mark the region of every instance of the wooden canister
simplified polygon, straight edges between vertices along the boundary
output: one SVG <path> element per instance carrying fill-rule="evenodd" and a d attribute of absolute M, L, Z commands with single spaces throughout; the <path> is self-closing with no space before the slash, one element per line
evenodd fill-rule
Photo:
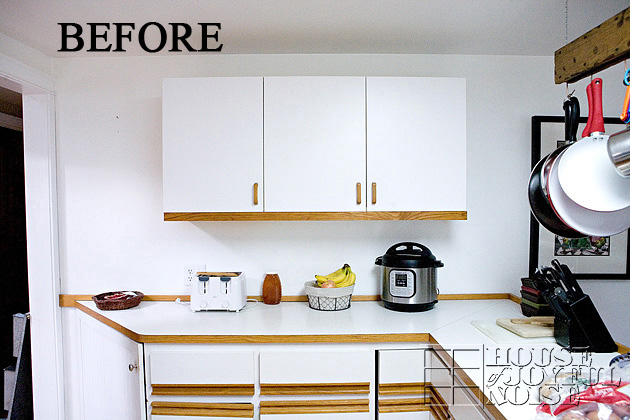
<path fill-rule="evenodd" d="M 277 272 L 266 272 L 263 284 L 262 296 L 264 304 L 276 304 L 280 303 L 282 295 L 280 279 Z"/>

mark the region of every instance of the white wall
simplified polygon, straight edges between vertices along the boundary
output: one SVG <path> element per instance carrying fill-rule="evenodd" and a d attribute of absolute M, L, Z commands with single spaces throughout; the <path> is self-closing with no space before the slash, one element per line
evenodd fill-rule
<path fill-rule="evenodd" d="M 185 263 L 206 263 L 209 270 L 244 270 L 248 277 L 248 294 L 259 295 L 264 271 L 279 270 L 285 295 L 303 294 L 302 285 L 316 273 L 327 273 L 347 261 L 358 275 L 355 294 L 379 295 L 379 275 L 373 260 L 397 241 L 410 240 L 426 244 L 446 266 L 438 270 L 438 285 L 442 293 L 519 292 L 521 277 L 528 275 L 529 215 L 526 193 L 530 161 L 530 117 L 535 114 L 560 115 L 566 87 L 553 84 L 553 57 L 409 55 L 212 55 L 127 58 L 54 59 L 56 86 L 60 240 L 62 293 L 89 294 L 118 289 L 132 289 L 154 294 L 185 294 L 181 273 Z M 244 222 L 164 222 L 162 213 L 161 138 L 161 79 L 167 77 L 237 76 L 332 75 L 450 76 L 467 78 L 467 166 L 468 221 Z M 587 283 L 616 340 L 630 343 L 630 334 L 618 319 L 623 296 L 630 294 L 630 282 Z M 623 97 L 622 70 L 618 67 L 604 73 L 604 114 L 618 116 Z M 587 113 L 585 81 L 572 86 L 582 103 L 583 115 Z"/>

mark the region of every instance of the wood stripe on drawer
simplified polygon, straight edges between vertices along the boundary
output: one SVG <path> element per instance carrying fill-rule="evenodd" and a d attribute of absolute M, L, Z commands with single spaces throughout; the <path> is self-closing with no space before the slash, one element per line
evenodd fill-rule
<path fill-rule="evenodd" d="M 450 413 L 448 409 L 448 405 L 437 391 L 431 386 L 431 396 L 429 402 L 430 411 L 437 420 L 448 420 L 452 419 L 452 415 Z"/>
<path fill-rule="evenodd" d="M 250 396 L 254 395 L 254 384 L 152 384 L 152 395 L 175 395 L 180 396 L 184 395 L 219 396 L 225 395 L 230 396 L 238 395 L 243 396 Z"/>
<path fill-rule="evenodd" d="M 379 384 L 378 389 L 378 395 L 395 395 L 418 394 L 422 394 L 428 392 L 429 384 L 422 382 L 418 382 L 414 383 L 383 383 Z"/>
<path fill-rule="evenodd" d="M 356 383 L 313 383 L 297 384 L 293 383 L 279 384 L 261 384 L 261 395 L 321 395 L 344 394 L 369 394 L 370 390 L 370 386 L 369 382 L 358 382 Z"/>
<path fill-rule="evenodd" d="M 152 408 L 151 415 L 190 416 L 223 417 L 248 418 L 254 418 L 254 407 L 252 403 L 200 403 L 178 402 L 171 402 L 153 401 L 151 404 Z"/>
<path fill-rule="evenodd" d="M 378 404 L 378 409 L 379 413 L 413 412 L 430 411 L 429 398 L 419 397 L 421 398 L 408 398 L 386 399 L 379 399 Z"/>
<path fill-rule="evenodd" d="M 317 400 L 299 401 L 295 400 L 285 401 L 260 401 L 260 415 L 281 414 L 306 414 L 329 413 L 354 413 L 369 412 L 369 399 L 347 399 L 343 400 Z"/>

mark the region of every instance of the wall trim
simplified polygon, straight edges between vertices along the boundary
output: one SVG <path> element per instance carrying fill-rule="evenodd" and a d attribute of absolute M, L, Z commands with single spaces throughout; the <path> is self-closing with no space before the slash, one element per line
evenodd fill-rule
<path fill-rule="evenodd" d="M 39 70 L 33 68 L 23 63 L 4 54 L 0 53 L 0 76 L 5 79 L 0 85 L 7 88 L 24 94 L 41 93 L 54 93 L 54 81 L 51 76 Z"/>

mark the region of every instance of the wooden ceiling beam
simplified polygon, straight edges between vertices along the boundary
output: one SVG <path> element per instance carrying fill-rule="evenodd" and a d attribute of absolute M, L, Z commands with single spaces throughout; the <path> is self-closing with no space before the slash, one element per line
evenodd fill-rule
<path fill-rule="evenodd" d="M 571 83 L 579 81 L 583 78 L 596 73 L 621 62 L 625 59 L 630 57 L 630 8 L 627 8 L 563 47 L 555 51 L 555 83 L 558 84 L 567 82 Z"/>

